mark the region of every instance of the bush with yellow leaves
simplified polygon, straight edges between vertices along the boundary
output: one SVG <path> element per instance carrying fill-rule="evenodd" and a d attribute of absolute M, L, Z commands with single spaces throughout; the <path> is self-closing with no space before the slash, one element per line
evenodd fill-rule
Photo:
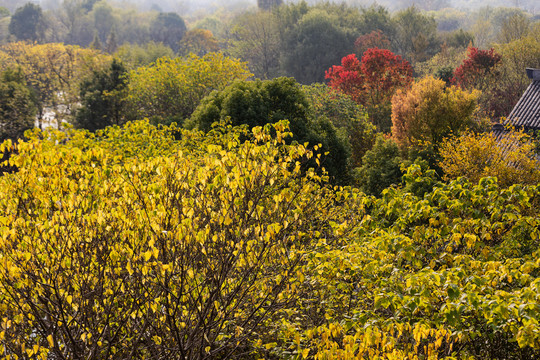
<path fill-rule="evenodd" d="M 505 187 L 515 184 L 537 184 L 540 180 L 540 174 L 539 163 L 535 154 L 535 146 L 530 136 L 523 132 L 510 129 L 497 136 L 493 133 L 466 133 L 458 137 L 445 139 L 440 148 L 440 154 L 441 160 L 439 164 L 443 171 L 447 180 L 454 179 L 463 176 L 476 183 L 483 177 L 496 177 L 500 185 Z"/>

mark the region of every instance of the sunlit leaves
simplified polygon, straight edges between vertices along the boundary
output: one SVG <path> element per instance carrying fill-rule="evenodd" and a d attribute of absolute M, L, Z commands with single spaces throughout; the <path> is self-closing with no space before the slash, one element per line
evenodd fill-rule
<path fill-rule="evenodd" d="M 444 172 L 447 179 L 455 179 L 463 175 L 475 183 L 483 177 L 491 176 L 496 177 L 500 186 L 508 186 L 519 183 L 524 184 L 537 184 L 540 179 L 540 174 L 537 161 L 534 157 L 535 146 L 525 133 L 509 129 L 500 134 L 499 140 L 493 133 L 474 134 L 472 133 L 464 134 L 458 137 L 446 139 L 440 148 L 441 160 L 440 165 Z"/>
<path fill-rule="evenodd" d="M 110 63 L 111 57 L 99 53 L 95 50 L 55 43 L 51 43 L 39 45 L 34 45 L 21 42 L 14 42 L 0 47 L 0 59 L 5 56 L 6 60 L 0 62 L 0 70 L 10 67 L 15 68 L 19 67 L 24 75 L 27 85 L 34 89 L 38 111 L 38 119 L 41 125 L 45 111 L 54 112 L 54 118 L 59 128 L 61 120 L 68 119 L 71 113 L 77 108 L 79 100 L 79 84 L 94 72 L 100 70 Z"/>
<path fill-rule="evenodd" d="M 2 184 L 0 242 L 0 319 L 4 318 L 0 343 L 6 353 L 21 357 L 50 352 L 57 356 L 86 357 L 91 356 L 125 358 L 133 356 L 144 358 L 160 352 L 160 358 L 212 358 L 234 354 L 239 348 L 256 340 L 264 329 L 263 323 L 295 298 L 303 275 L 300 266 L 304 251 L 322 233 L 313 231 L 315 226 L 321 227 L 332 213 L 332 195 L 320 186 L 321 177 L 298 166 L 313 155 L 304 146 L 286 146 L 283 139 L 288 135 L 284 124 L 254 129 L 251 141 L 240 143 L 240 136 L 249 136 L 245 130 L 217 127 L 208 135 L 183 130 L 179 141 L 173 139 L 181 131 L 174 128 L 158 129 L 143 121 L 91 134 L 79 131 L 35 133 L 30 140 L 16 145 L 18 153 L 9 160 L 18 167 L 18 172 L 0 178 Z"/>
<path fill-rule="evenodd" d="M 436 147 L 448 134 L 457 133 L 475 125 L 474 118 L 479 92 L 475 91 L 470 92 L 454 87 L 447 87 L 444 81 L 435 79 L 431 77 L 426 77 L 414 83 L 410 89 L 404 91 L 398 90 L 392 101 L 392 135 L 404 153 L 411 148 L 423 148 L 426 144 Z"/>
<path fill-rule="evenodd" d="M 282 327 L 287 347 L 300 353 L 307 349 L 314 358 L 362 359 L 367 358 L 409 359 L 502 358 L 536 357 L 538 353 L 537 313 L 538 267 L 538 233 L 536 228 L 540 222 L 534 211 L 540 194 L 537 186 L 516 185 L 508 189 L 501 189 L 493 178 L 484 178 L 476 186 L 462 179 L 438 186 L 421 198 L 394 188 L 383 191 L 383 199 L 358 198 L 353 202 L 361 219 L 345 237 L 344 246 L 324 246 L 311 253 L 306 268 L 309 279 L 309 298 L 295 314 L 311 314 L 302 321 L 290 321 Z M 418 171 L 410 176 L 424 176 Z"/>
<path fill-rule="evenodd" d="M 213 90 L 220 90 L 236 80 L 244 80 L 251 76 L 246 64 L 224 56 L 219 53 L 209 53 L 202 57 L 192 54 L 184 58 L 161 58 L 149 66 L 144 66 L 132 71 L 129 76 L 128 95 L 128 105 L 130 112 L 130 116 L 134 119 L 149 117 L 165 123 L 173 121 L 181 122 L 190 116 L 201 100 Z"/>

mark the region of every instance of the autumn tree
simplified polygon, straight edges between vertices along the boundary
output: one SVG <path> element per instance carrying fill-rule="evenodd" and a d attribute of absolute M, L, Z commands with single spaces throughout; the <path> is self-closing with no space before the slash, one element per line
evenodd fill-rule
<path fill-rule="evenodd" d="M 7 62 L 0 63 L 0 69 L 9 66 L 16 66 L 20 67 L 27 83 L 35 91 L 38 109 L 38 123 L 42 127 L 45 111 L 54 114 L 54 121 L 57 127 L 61 126 L 62 121 L 71 119 L 80 101 L 79 85 L 86 78 L 96 71 L 110 64 L 111 58 L 92 49 L 84 49 L 74 46 L 52 43 L 36 45 L 18 42 L 7 44 L 0 48 L 0 52 L 6 55 Z"/>
<path fill-rule="evenodd" d="M 445 82 L 431 77 L 426 77 L 414 83 L 409 90 L 398 90 L 392 101 L 392 137 L 398 144 L 402 152 L 406 154 L 408 150 L 419 149 L 426 146 L 432 146 L 435 151 L 444 138 L 452 134 L 456 134 L 475 125 L 475 112 L 477 108 L 478 91 L 469 92 L 454 86 L 447 87 Z"/>
<path fill-rule="evenodd" d="M 203 98 L 214 90 L 221 90 L 236 80 L 246 80 L 251 74 L 247 68 L 247 64 L 227 57 L 220 53 L 210 53 L 202 57 L 192 54 L 184 58 L 160 58 L 155 63 L 132 70 L 129 74 L 128 79 L 127 115 L 129 119 L 140 119 L 146 117 L 153 119 L 158 122 L 170 122 L 175 121 L 181 123 L 192 114 Z"/>
<path fill-rule="evenodd" d="M 366 50 L 360 62 L 353 53 L 343 58 L 341 66 L 335 65 L 326 72 L 326 77 L 329 81 L 330 86 L 349 95 L 360 104 L 366 107 L 373 122 L 377 127 L 379 131 L 388 131 L 390 127 L 390 101 L 397 89 L 409 86 L 412 81 L 412 69 L 408 62 L 403 60 L 399 55 L 395 55 L 390 50 L 374 48 Z"/>
<path fill-rule="evenodd" d="M 465 89 L 477 89 L 482 90 L 489 84 L 491 79 L 495 74 L 497 65 L 501 62 L 502 57 L 492 48 L 489 50 L 482 50 L 475 47 L 469 47 L 467 50 L 467 57 L 459 67 L 454 71 L 454 82 L 461 87 Z"/>
<path fill-rule="evenodd" d="M 112 127 L 95 137 L 81 131 L 37 133 L 28 142 L 15 144 L 18 154 L 9 161 L 19 166 L 19 173 L 0 177 L 0 207 L 2 215 L 0 277 L 0 353 L 18 357 L 121 358 L 192 359 L 241 358 L 247 353 L 264 352 L 271 348 L 273 323 L 288 317 L 283 310 L 298 299 L 305 253 L 320 241 L 331 241 L 335 236 L 329 223 L 341 226 L 344 221 L 335 205 L 339 200 L 321 185 L 322 180 L 314 171 L 305 172 L 299 165 L 315 155 L 302 145 L 285 145 L 284 140 L 289 134 L 283 123 L 250 132 L 222 127 L 208 135 L 171 128 L 155 128 L 147 122 L 132 122 L 124 128 Z M 0 147 L 2 152 L 15 145 L 5 142 Z M 179 140 L 174 139 L 175 132 L 182 132 Z"/>
<path fill-rule="evenodd" d="M 536 146 L 530 136 L 522 132 L 509 129 L 498 136 L 494 133 L 466 133 L 456 138 L 448 138 L 440 145 L 440 165 L 447 180 L 455 179 L 462 176 L 467 177 L 471 182 L 476 183 L 482 178 L 490 176 L 496 177 L 500 186 L 507 187 L 516 184 L 537 184 L 540 180 L 540 173 L 535 155 Z"/>
<path fill-rule="evenodd" d="M 189 53 L 193 53 L 198 56 L 203 56 L 210 52 L 214 52 L 219 51 L 220 48 L 217 40 L 214 36 L 211 31 L 204 29 L 192 29 L 187 32 L 180 42 L 179 47 L 179 54 L 186 57 Z"/>

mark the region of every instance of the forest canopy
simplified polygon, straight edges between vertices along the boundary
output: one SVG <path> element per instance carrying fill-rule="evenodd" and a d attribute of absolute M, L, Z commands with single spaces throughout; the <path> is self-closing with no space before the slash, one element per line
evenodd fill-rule
<path fill-rule="evenodd" d="M 540 68 L 540 21 L 531 0 L 513 3 L 454 0 L 362 2 L 278 1 L 203 1 L 119 2 L 112 0 L 51 0 L 29 3 L 7 0 L 0 7 L 0 359 L 263 359 L 526 360 L 540 358 L 539 298 L 540 250 L 540 147 L 533 123 L 516 129 L 507 117 L 524 91 L 534 92 L 539 81 L 528 77 L 523 68 Z"/>

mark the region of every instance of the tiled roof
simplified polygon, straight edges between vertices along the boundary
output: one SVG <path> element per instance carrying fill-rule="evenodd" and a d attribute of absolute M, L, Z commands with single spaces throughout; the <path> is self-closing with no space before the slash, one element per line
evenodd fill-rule
<path fill-rule="evenodd" d="M 533 80 L 509 115 L 505 123 L 506 124 L 512 125 L 518 128 L 524 128 L 524 130 L 540 130 L 540 80 Z"/>

